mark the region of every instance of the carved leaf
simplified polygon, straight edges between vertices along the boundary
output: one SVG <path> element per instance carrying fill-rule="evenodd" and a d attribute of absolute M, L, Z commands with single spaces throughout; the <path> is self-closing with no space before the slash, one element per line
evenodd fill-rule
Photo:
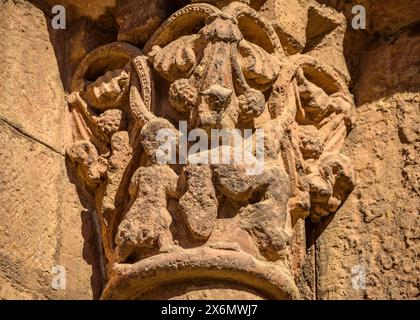
<path fill-rule="evenodd" d="M 260 47 L 245 40 L 242 40 L 239 45 L 239 60 L 245 77 L 252 87 L 264 91 L 268 89 L 277 78 L 280 70 L 280 62 L 276 58 Z"/>

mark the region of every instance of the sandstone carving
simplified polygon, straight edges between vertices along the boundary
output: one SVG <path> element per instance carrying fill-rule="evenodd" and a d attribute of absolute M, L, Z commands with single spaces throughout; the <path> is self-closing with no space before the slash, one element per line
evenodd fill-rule
<path fill-rule="evenodd" d="M 147 42 L 142 38 L 140 29 L 126 21 L 121 40 L 95 49 L 82 62 L 74 74 L 71 94 L 68 99 L 74 122 L 73 129 L 74 144 L 67 147 L 67 155 L 88 189 L 95 197 L 96 211 L 99 217 L 108 278 L 102 299 L 126 299 L 147 298 L 172 282 L 181 287 L 191 280 L 225 286 L 241 291 L 256 290 L 263 298 L 298 299 L 299 295 L 295 282 L 292 244 L 296 239 L 295 226 L 300 220 L 309 217 L 315 222 L 338 209 L 354 187 L 354 175 L 350 160 L 340 152 L 347 135 L 353 126 L 354 105 L 342 71 L 334 68 L 325 57 L 303 50 L 305 39 L 297 38 L 300 49 L 289 50 L 294 41 L 286 42 L 290 35 L 282 34 L 282 28 L 251 7 L 249 1 L 195 1 L 176 12 L 160 25 Z M 210 134 L 212 129 L 251 130 L 255 136 L 258 129 L 263 131 L 263 167 L 261 173 L 254 175 L 247 174 L 247 164 L 161 163 L 156 156 L 161 143 L 157 137 L 161 129 L 176 131 L 176 146 L 181 146 L 182 133 L 178 131 L 180 121 L 186 122 L 188 131 L 199 128 Z M 211 153 L 231 149 L 226 145 L 207 151 Z M 137 42 L 146 44 L 141 49 L 133 44 Z"/>

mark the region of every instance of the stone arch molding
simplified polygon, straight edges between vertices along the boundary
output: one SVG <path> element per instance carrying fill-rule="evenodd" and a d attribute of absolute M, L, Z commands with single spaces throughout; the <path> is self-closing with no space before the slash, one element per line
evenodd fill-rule
<path fill-rule="evenodd" d="M 94 195 L 96 211 L 99 216 L 108 280 L 102 299 L 134 299 L 147 296 L 148 291 L 160 292 L 165 285 L 176 283 L 181 289 L 189 280 L 206 281 L 214 286 L 223 285 L 239 291 L 253 290 L 266 299 L 298 299 L 296 260 L 292 245 L 300 235 L 295 226 L 308 217 L 315 221 L 337 210 L 354 187 L 354 175 L 350 160 L 340 152 L 348 132 L 352 129 L 354 105 L 346 84 L 337 71 L 325 61 L 307 54 L 287 55 L 271 23 L 245 1 L 195 1 L 171 15 L 156 31 L 142 50 L 128 43 L 116 42 L 98 48 L 86 56 L 74 74 L 71 94 L 68 100 L 73 122 L 73 143 L 67 147 L 67 154 L 86 189 Z M 178 121 L 186 121 L 189 130 L 236 129 L 264 130 L 264 169 L 258 176 L 246 175 L 243 164 L 162 164 L 156 161 L 156 134 L 159 129 L 177 130 Z"/>

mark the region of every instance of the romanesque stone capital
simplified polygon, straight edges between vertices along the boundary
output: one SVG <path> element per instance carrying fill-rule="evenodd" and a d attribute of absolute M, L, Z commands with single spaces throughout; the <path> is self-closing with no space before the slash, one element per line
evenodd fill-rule
<path fill-rule="evenodd" d="M 298 49 L 293 51 L 279 28 L 281 16 L 268 18 L 264 13 L 251 7 L 249 1 L 208 0 L 192 2 L 162 22 L 147 39 L 142 38 L 133 12 L 126 12 L 123 30 L 117 42 L 97 48 L 84 59 L 74 74 L 69 104 L 77 122 L 73 125 L 81 133 L 67 153 L 87 189 L 93 194 L 100 223 L 108 277 L 103 299 L 148 299 L 158 294 L 171 296 L 190 295 L 211 290 L 236 298 L 254 297 L 284 299 L 298 299 L 299 295 L 295 281 L 297 260 L 293 245 L 302 237 L 295 225 L 308 217 L 315 222 L 338 209 L 354 187 L 354 175 L 350 159 L 339 153 L 353 124 L 354 105 L 342 71 L 321 55 Z M 161 132 L 174 132 L 175 162 L 160 162 L 163 141 Z M 236 144 L 231 136 L 219 145 L 213 144 L 215 131 L 239 133 L 241 143 Z M 233 159 L 238 147 L 246 144 L 246 131 L 252 146 L 241 160 Z M 226 151 L 228 161 L 216 162 L 208 160 Z M 249 170 L 251 165 L 258 166 L 258 171 Z M 178 287 L 167 290 L 173 282 Z M 247 158 L 258 160 L 248 164 Z M 197 147 L 198 134 L 201 145 Z M 311 27 L 305 22 L 304 29 Z"/>

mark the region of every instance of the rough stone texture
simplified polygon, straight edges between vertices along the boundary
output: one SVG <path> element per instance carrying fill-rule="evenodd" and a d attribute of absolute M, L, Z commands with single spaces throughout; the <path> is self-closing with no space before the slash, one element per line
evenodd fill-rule
<path fill-rule="evenodd" d="M 362 5 L 366 8 L 367 18 L 367 30 L 369 33 L 373 33 L 377 32 L 383 35 L 391 35 L 397 33 L 404 28 L 417 23 L 419 18 L 418 12 L 420 3 L 420 0 L 385 0 L 381 1 L 363 0 L 350 1 L 340 0 L 318 0 L 318 2 L 331 6 L 338 10 L 343 11 L 349 22 L 353 16 L 352 11 L 352 7 L 355 5 Z"/>
<path fill-rule="evenodd" d="M 0 93 L 0 117 L 7 122 L 58 151 L 63 153 L 63 117 L 65 109 L 64 96 L 56 58 L 50 39 L 44 14 L 26 1 L 3 1 L 0 5 L 0 53 L 2 57 L 0 64 L 0 81 L 4 84 Z"/>
<path fill-rule="evenodd" d="M 355 86 L 354 94 L 360 106 L 368 103 L 377 101 L 383 98 L 390 97 L 394 94 L 407 92 L 418 93 L 420 85 L 419 73 L 419 64 L 420 58 L 418 53 L 420 49 L 419 37 L 419 27 L 417 26 L 388 40 L 382 40 L 375 43 L 364 53 L 360 69 L 361 71 L 359 80 Z M 416 141 L 411 137 L 408 143 L 412 144 Z M 415 123 L 410 125 L 414 127 Z"/>
<path fill-rule="evenodd" d="M 60 221 L 60 225 L 61 233 L 58 264 L 66 267 L 66 275 L 67 281 L 65 290 L 59 290 L 55 292 L 54 299 L 97 299 L 100 295 L 103 289 L 104 273 L 102 265 L 101 248 L 98 236 L 98 222 L 93 210 L 89 210 L 88 201 L 82 192 L 77 193 L 77 187 L 71 173 L 64 169 L 63 173 L 63 188 L 62 207 Z M 60 162 L 64 165 L 62 158 Z M 66 178 L 70 176 L 70 181 Z"/>
<path fill-rule="evenodd" d="M 61 5 L 65 7 L 68 12 L 67 18 L 71 21 L 76 20 L 80 17 L 86 17 L 92 20 L 106 20 L 107 13 L 114 10 L 117 0 L 88 1 L 82 0 L 64 0 L 60 1 L 52 0 L 41 0 L 37 1 L 32 1 L 43 10 L 46 14 L 51 15 L 51 10 L 53 6 L 57 5 Z"/>
<path fill-rule="evenodd" d="M 346 61 L 350 71 L 353 84 L 357 83 L 360 72 L 361 61 L 363 53 L 367 51 L 370 45 L 382 39 L 387 39 L 391 40 L 396 35 L 405 29 L 415 27 L 419 22 L 419 12 L 420 0 L 387 0 L 383 1 L 365 0 L 348 1 L 342 0 L 316 0 L 320 3 L 331 7 L 343 13 L 348 21 L 348 26 L 344 41 L 344 50 Z M 351 26 L 351 21 L 354 16 L 352 9 L 354 5 L 363 5 L 366 9 L 366 30 L 354 30 Z"/>
<path fill-rule="evenodd" d="M 52 297 L 51 280 L 50 273 L 52 266 L 56 265 L 59 251 L 60 225 L 62 206 L 60 198 L 63 174 L 62 155 L 57 154 L 41 144 L 21 134 L 0 120 L 0 192 L 2 196 L 0 200 L 2 211 L 2 221 L 0 225 L 0 292 L 1 298 L 21 298 L 44 299 Z"/>
<path fill-rule="evenodd" d="M 0 2 L 0 191 L 0 203 L 4 209 L 4 218 L 0 224 L 0 299 L 98 299 L 106 285 L 108 271 L 115 267 L 116 273 L 102 297 L 120 297 L 184 299 L 239 298 L 284 298 L 283 292 L 295 293 L 296 285 L 302 299 L 418 299 L 420 286 L 419 245 L 419 109 L 420 103 L 418 22 L 420 1 L 404 0 L 373 1 L 318 0 L 329 9 L 309 0 L 252 0 L 248 3 L 270 20 L 288 56 L 300 52 L 329 63 L 349 85 L 357 104 L 356 126 L 346 141 L 344 152 L 355 164 L 357 187 L 335 214 L 324 217 L 326 204 L 319 194 L 311 200 L 313 222 L 301 220 L 306 214 L 297 214 L 287 264 L 272 269 L 271 259 L 277 259 L 277 253 L 264 244 L 266 239 L 251 229 L 258 222 L 265 229 L 264 219 L 247 221 L 243 229 L 235 227 L 234 219 L 225 226 L 215 218 L 214 208 L 220 205 L 224 221 L 238 210 L 213 196 L 221 191 L 240 198 L 246 195 L 235 183 L 225 183 L 231 179 L 244 178 L 240 170 L 196 169 L 196 175 L 174 168 L 182 183 L 176 191 L 169 183 L 161 185 L 161 198 L 154 200 L 163 207 L 168 196 L 167 209 L 174 218 L 169 238 L 163 213 L 161 223 L 154 224 L 158 233 L 135 241 L 126 260 L 134 266 L 125 269 L 112 261 L 125 258 L 113 254 L 113 238 L 124 215 L 119 210 L 110 236 L 100 239 L 99 230 L 117 208 L 125 206 L 130 199 L 119 188 L 120 182 L 127 187 L 139 164 L 154 162 L 150 157 L 133 152 L 132 137 L 120 131 L 112 137 L 111 158 L 107 148 L 100 147 L 96 153 L 90 144 L 81 143 L 64 158 L 64 147 L 91 134 L 72 113 L 66 114 L 65 93 L 80 90 L 81 83 L 70 79 L 82 78 L 87 70 L 75 72 L 79 64 L 94 49 L 120 39 L 142 48 L 157 26 L 191 1 L 157 1 L 138 16 L 132 14 L 135 1 L 94 1 L 64 0 L 59 3 L 68 9 L 68 30 L 54 31 L 48 26 L 53 0 Z M 185 70 L 200 60 L 188 51 L 195 41 L 185 38 L 177 42 L 176 27 L 151 43 L 161 45 L 157 50 L 150 45 L 145 50 L 161 77 L 156 84 L 165 108 L 144 112 L 152 103 L 153 81 L 148 80 L 145 59 L 133 59 L 133 64 L 145 77 L 138 79 L 119 62 L 110 72 L 90 86 L 90 93 L 70 96 L 70 106 L 85 100 L 100 110 L 90 118 L 99 129 L 92 129 L 103 143 L 126 119 L 111 100 L 126 100 L 127 74 L 131 85 L 139 89 L 130 92 L 134 112 L 141 124 L 150 123 L 141 133 L 145 150 L 153 151 L 155 130 L 169 125 L 155 116 L 174 119 L 194 105 L 199 89 L 186 80 Z M 248 32 L 245 38 L 251 43 L 238 48 L 244 75 L 252 87 L 266 91 L 272 78 L 277 76 L 279 61 L 266 54 L 267 43 Z M 313 126 L 305 126 L 296 134 L 304 160 L 318 155 L 324 147 Z M 253 118 L 261 112 L 261 95 L 250 90 L 238 99 L 238 105 L 245 106 L 242 119 Z M 358 32 L 349 28 L 354 4 L 366 5 L 369 29 Z M 67 290 L 51 290 L 51 267 L 57 264 L 65 265 L 67 272 Z M 231 96 L 219 87 L 208 89 L 203 96 L 209 109 L 216 103 L 231 102 Z M 183 285 L 175 288 L 150 272 L 163 265 L 169 280 L 184 279 Z M 307 98 L 313 89 L 307 78 L 298 75 L 299 95 Z M 214 278 L 209 281 L 189 281 L 195 270 Z M 149 229 L 130 218 L 127 225 L 130 232 Z M 138 186 L 137 180 L 130 185 L 132 195 L 152 190 Z M 100 66 L 89 71 L 89 81 L 95 80 L 104 71 Z M 366 288 L 354 289 L 354 281 L 362 279 L 365 271 Z M 180 65 L 170 54 L 176 50 L 186 60 Z M 149 179 L 152 171 L 136 174 L 140 181 Z M 186 34 L 195 34 L 202 26 L 190 29 L 185 20 Z M 208 241 L 208 248 L 192 250 L 200 242 Z M 167 167 L 154 175 L 168 179 Z M 99 187 L 96 196 L 92 190 L 108 179 L 108 188 Z M 219 21 L 210 26 L 219 31 L 224 22 Z M 135 206 L 149 206 L 155 215 L 154 206 L 146 201 Z M 337 207 L 336 197 L 331 197 L 328 205 Z M 177 212 L 177 202 L 183 194 L 181 210 Z M 230 284 L 218 282 L 225 278 L 236 280 Z M 140 278 L 143 292 L 139 295 L 137 284 Z M 220 66 L 229 75 L 229 63 Z M 213 179 L 221 183 L 215 190 L 212 186 Z M 118 61 L 119 54 L 104 62 Z M 131 285 L 121 286 L 127 276 Z M 214 274 L 212 263 L 221 268 Z M 131 47 L 130 54 L 142 55 Z M 316 178 L 311 187 L 321 186 Z M 173 229 L 186 222 L 187 228 Z M 230 1 L 210 1 L 215 5 Z M 261 123 L 268 119 L 265 113 L 260 119 Z M 241 249 L 249 253 L 246 257 L 240 254 Z M 262 274 L 268 281 L 258 282 Z M 342 14 L 347 18 L 347 32 Z M 74 171 L 75 163 L 83 166 Z M 89 62 L 96 67 L 99 60 Z M 259 63 L 252 67 L 254 57 Z M 284 180 L 277 185 L 285 188 Z M 105 95 L 95 95 L 97 89 Z M 105 257 L 100 256 L 104 245 Z M 208 53 L 203 60 L 210 61 Z M 222 87 L 230 83 L 221 81 Z"/>
<path fill-rule="evenodd" d="M 355 88 L 356 99 L 360 102 L 357 111 L 357 127 L 351 134 L 347 143 L 346 151 L 354 160 L 357 178 L 357 187 L 346 203 L 333 218 L 329 218 L 319 229 L 320 236 L 317 241 L 317 290 L 319 299 L 418 299 L 420 295 L 420 261 L 418 257 L 420 245 L 420 203 L 419 199 L 420 171 L 420 128 L 418 122 L 420 118 L 419 44 L 420 36 L 412 30 L 399 35 L 394 41 L 380 41 L 364 54 L 361 77 Z M 352 268 L 359 265 L 366 269 L 366 288 L 357 290 L 352 288 Z"/>
<path fill-rule="evenodd" d="M 119 31 L 117 42 L 98 47 L 84 58 L 74 73 L 68 98 L 73 141 L 66 149 L 72 171 L 79 177 L 86 193 L 92 195 L 101 228 L 107 275 L 103 299 L 144 298 L 150 290 L 164 293 L 164 287 L 172 283 L 203 279 L 215 285 L 228 281 L 260 291 L 265 298 L 299 298 L 294 277 L 298 279 L 305 249 L 303 218 L 310 216 L 314 222 L 336 211 L 354 187 L 354 175 L 350 160 L 339 152 L 353 124 L 354 104 L 347 87 L 348 75 L 341 48 L 346 24 L 343 16 L 328 8 L 299 6 L 295 8 L 303 17 L 310 10 L 313 25 L 302 20 L 302 32 L 310 34 L 310 42 L 290 32 L 292 17 L 282 15 L 289 7 L 278 6 L 269 21 L 245 0 L 195 1 L 172 14 L 147 40 L 144 28 L 153 29 L 148 23 L 150 14 L 158 20 L 165 15 L 153 3 L 147 6 L 142 2 L 130 1 L 118 11 Z M 257 160 L 249 150 L 247 154 L 254 162 L 234 161 L 232 151 L 244 152 L 241 145 L 232 145 L 230 139 L 217 148 L 192 151 L 195 146 L 181 143 L 195 129 L 209 136 L 200 139 L 201 144 L 215 140 L 213 129 L 232 130 L 236 128 L 251 130 L 254 139 L 264 129 L 260 146 L 265 152 Z M 173 133 L 180 157 L 185 157 L 189 163 L 161 163 L 156 153 L 162 147 L 157 135 L 164 129 Z M 218 153 L 228 151 L 230 164 L 221 163 Z M 142 15 L 133 15 L 132 8 L 141 5 L 145 8 Z M 191 161 L 217 156 L 217 162 L 200 160 L 196 165 Z M 300 44 L 300 50 L 292 50 L 295 38 Z M 185 135 L 181 132 L 181 120 L 187 124 Z M 259 164 L 261 169 L 253 173 L 248 170 Z M 323 32 L 313 30 L 325 24 Z M 311 42 L 315 36 L 318 40 L 317 46 Z M 232 286 L 232 297 L 238 291 Z M 277 19 L 285 23 L 276 26 Z"/>

